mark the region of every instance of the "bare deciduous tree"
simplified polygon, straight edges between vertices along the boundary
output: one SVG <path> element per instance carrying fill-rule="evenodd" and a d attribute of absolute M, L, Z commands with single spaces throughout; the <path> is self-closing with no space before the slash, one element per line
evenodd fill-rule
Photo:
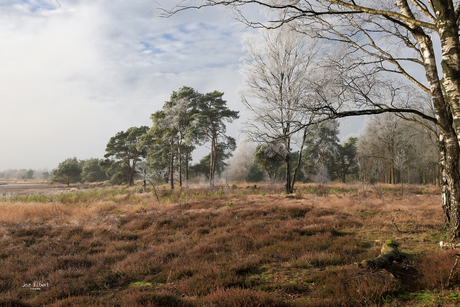
<path fill-rule="evenodd" d="M 366 147 L 366 155 L 370 158 L 385 161 L 388 171 L 386 177 L 388 178 L 387 182 L 393 184 L 398 183 L 395 160 L 398 152 L 407 148 L 408 139 L 405 134 L 407 129 L 403 120 L 391 114 L 386 114 L 373 117 L 373 120 L 366 125 L 365 134 L 366 132 L 367 136 L 360 145 Z"/>
<path fill-rule="evenodd" d="M 285 25 L 273 31 L 261 29 L 260 36 L 247 36 L 245 42 L 245 50 L 248 56 L 243 59 L 242 71 L 245 76 L 245 87 L 241 90 L 243 102 L 249 111 L 251 115 L 246 124 L 245 132 L 256 142 L 270 145 L 274 153 L 282 158 L 286 167 L 286 193 L 289 194 L 293 192 L 296 173 L 300 163 L 300 157 L 292 171 L 291 149 L 294 131 L 298 131 L 308 122 L 312 120 L 311 114 L 303 113 L 303 108 L 311 93 L 309 78 L 316 74 L 312 64 L 319 51 L 315 40 L 309 40 L 306 36 L 294 31 Z M 305 130 L 300 144 L 301 150 L 305 139 Z"/>
<path fill-rule="evenodd" d="M 369 180 L 371 179 L 395 184 L 404 181 L 408 183 L 420 183 L 424 184 L 428 181 L 434 183 L 437 181 L 433 178 L 436 174 L 436 169 L 437 153 L 434 134 L 429 133 L 418 124 L 406 121 L 395 115 L 391 114 L 385 114 L 371 117 L 367 123 L 363 134 L 359 137 L 358 146 L 359 158 L 361 165 L 362 174 Z M 383 163 L 384 168 L 382 174 L 383 178 L 370 177 L 373 161 L 377 159 Z M 398 154 L 403 150 L 405 154 L 406 161 L 403 168 L 398 168 L 397 161 Z"/>

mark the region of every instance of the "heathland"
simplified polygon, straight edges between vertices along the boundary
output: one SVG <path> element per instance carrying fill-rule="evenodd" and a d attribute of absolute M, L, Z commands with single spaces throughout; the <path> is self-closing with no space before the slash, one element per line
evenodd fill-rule
<path fill-rule="evenodd" d="M 300 185 L 293 195 L 285 195 L 282 185 L 243 186 L 238 185 L 216 188 L 193 187 L 171 191 L 160 187 L 156 196 L 152 189 L 143 193 L 142 187 L 99 187 L 89 189 L 20 195 L 11 193 L 0 197 L 0 306 L 456 306 L 460 296 L 460 276 L 456 267 L 451 274 L 458 250 L 441 250 L 438 242 L 447 240 L 440 199 L 440 190 L 433 186 L 408 186 L 402 191 L 393 185 L 357 185 Z M 383 244 L 390 239 L 396 241 L 404 258 L 382 269 L 363 269 L 355 265 L 363 260 L 377 257 Z"/>

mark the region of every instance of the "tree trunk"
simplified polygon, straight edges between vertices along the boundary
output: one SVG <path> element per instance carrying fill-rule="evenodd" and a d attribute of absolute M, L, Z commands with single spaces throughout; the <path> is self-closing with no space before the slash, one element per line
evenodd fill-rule
<path fill-rule="evenodd" d="M 214 187 L 214 181 L 215 163 L 215 155 L 216 157 L 215 149 L 216 151 L 215 144 L 215 138 L 214 135 L 211 141 L 211 145 L 210 160 L 210 173 L 209 177 L 210 187 Z"/>
<path fill-rule="evenodd" d="M 182 187 L 182 164 L 181 147 L 181 142 L 179 142 L 178 147 L 178 157 L 179 173 L 179 187 Z"/>
<path fill-rule="evenodd" d="M 127 184 L 130 186 L 134 185 L 134 183 L 132 177 L 133 177 L 132 174 L 132 169 L 130 165 L 130 160 L 128 160 L 127 163 Z"/>
<path fill-rule="evenodd" d="M 130 186 L 134 186 L 134 183 L 135 171 L 137 159 L 137 155 L 135 155 L 134 154 L 133 159 L 132 167 L 130 167 L 130 180 L 129 184 Z M 128 162 L 129 164 L 129 161 Z"/>
<path fill-rule="evenodd" d="M 133 172 L 131 169 L 129 176 L 129 186 L 134 186 L 134 177 Z"/>
<path fill-rule="evenodd" d="M 286 168 L 286 174 L 285 193 L 288 194 L 292 194 L 293 192 L 293 188 L 291 184 L 291 171 L 290 144 L 290 136 L 288 135 L 289 131 L 289 125 L 284 130 L 283 128 L 284 132 L 286 151 L 284 155 L 284 159 Z"/>
<path fill-rule="evenodd" d="M 298 158 L 294 171 L 292 178 L 291 188 L 292 192 L 291 193 L 294 191 L 294 187 L 298 170 L 300 166 L 302 154 L 303 149 L 307 133 L 307 129 L 304 129 L 304 131 L 301 146 L 299 150 L 299 154 Z"/>
<path fill-rule="evenodd" d="M 170 166 L 169 164 L 170 172 L 170 176 L 169 180 L 170 186 L 170 190 L 173 190 L 174 188 L 174 148 L 172 140 L 171 142 L 170 151 L 171 149 L 170 158 Z"/>
<path fill-rule="evenodd" d="M 443 134 L 441 134 L 439 144 L 440 160 L 439 164 L 441 171 L 442 206 L 444 214 L 445 222 L 448 227 L 448 232 L 450 240 L 460 237 L 460 179 L 459 160 L 460 150 L 458 141 L 456 135 L 452 134 L 449 141 Z"/>
<path fill-rule="evenodd" d="M 143 193 L 147 192 L 146 191 L 146 170 L 144 167 L 143 172 Z"/>
<path fill-rule="evenodd" d="M 269 179 L 269 182 L 272 183 L 272 176 L 267 166 L 267 164 L 268 163 L 264 162 L 264 169 Z"/>
<path fill-rule="evenodd" d="M 213 173 L 212 186 L 214 186 L 215 182 L 216 165 L 217 163 L 217 148 L 215 148 L 214 152 L 213 163 L 213 167 L 212 171 Z"/>
<path fill-rule="evenodd" d="M 436 167 L 436 187 L 439 187 L 440 177 L 439 164 L 437 164 Z M 439 153 L 438 155 L 438 160 L 439 158 Z"/>
<path fill-rule="evenodd" d="M 290 158 L 289 151 L 288 154 L 284 157 L 286 168 L 286 179 L 285 190 L 286 194 L 292 194 L 293 190 L 291 184 L 291 173 Z"/>
<path fill-rule="evenodd" d="M 441 124 L 444 124 L 442 131 L 439 138 L 441 144 L 440 157 L 442 196 L 442 204 L 445 216 L 446 222 L 449 228 L 449 238 L 452 239 L 460 237 L 460 179 L 459 160 L 460 154 L 459 141 L 457 136 L 460 132 L 460 60 L 459 56 L 460 52 L 460 44 L 458 36 L 458 26 L 452 1 L 433 1 L 434 9 L 438 19 L 443 21 L 438 23 L 438 33 L 440 34 L 442 53 L 442 59 L 441 63 L 443 74 L 442 85 L 443 83 L 442 94 L 444 95 L 446 104 L 450 107 L 451 116 Z"/>
<path fill-rule="evenodd" d="M 186 144 L 185 149 L 185 180 L 186 188 L 190 187 L 189 186 L 189 178 L 188 169 L 189 165 L 188 158 L 188 148 Z"/>
<path fill-rule="evenodd" d="M 411 183 L 411 179 L 410 181 L 411 177 L 410 179 L 411 175 L 410 168 L 410 164 L 408 163 L 407 169 L 408 173 L 408 177 L 407 182 L 409 184 Z"/>

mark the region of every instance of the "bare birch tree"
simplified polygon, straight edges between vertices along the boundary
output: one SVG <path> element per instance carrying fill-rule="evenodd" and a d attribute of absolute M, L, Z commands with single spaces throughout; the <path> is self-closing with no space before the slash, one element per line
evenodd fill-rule
<path fill-rule="evenodd" d="M 203 0 L 198 2 L 180 1 L 173 9 L 163 10 L 164 15 L 170 16 L 184 10 L 218 5 L 230 7 L 241 20 L 250 26 L 274 28 L 286 23 L 297 22 L 303 23 L 303 27 L 299 27 L 299 31 L 314 29 L 319 37 L 348 45 L 355 56 L 353 63 L 346 63 L 351 70 L 338 78 L 349 94 L 340 97 L 343 104 L 333 105 L 328 103 L 318 106 L 317 111 L 322 111 L 325 116 L 340 117 L 389 112 L 399 113 L 410 120 L 418 121 L 422 118 L 435 124 L 439 130 L 438 135 L 439 164 L 441 169 L 442 203 L 446 223 L 449 227 L 449 237 L 452 239 L 460 237 L 460 84 L 460 45 L 459 32 L 460 8 L 458 0 L 383 0 L 376 1 L 361 0 Z M 413 97 L 409 96 L 405 102 L 397 97 L 404 91 L 393 86 L 391 91 L 374 91 L 382 73 L 392 73 L 404 77 L 421 90 L 431 95 L 434 116 L 424 113 L 414 102 Z M 269 20 L 248 20 L 244 14 L 244 7 L 253 3 L 272 12 Z M 378 78 L 366 77 L 372 72 Z M 439 48 L 434 47 L 439 41 Z"/>
<path fill-rule="evenodd" d="M 247 122 L 245 131 L 255 142 L 272 145 L 270 148 L 274 149 L 274 153 L 283 159 L 286 169 L 286 179 L 285 190 L 287 194 L 293 193 L 295 178 L 300 162 L 300 157 L 293 168 L 291 164 L 291 149 L 294 131 L 298 131 L 308 122 L 312 120 L 311 114 L 303 113 L 303 108 L 310 93 L 308 79 L 315 75 L 312 63 L 320 50 L 315 41 L 291 29 L 287 25 L 271 31 L 261 28 L 259 36 L 246 36 L 244 48 L 247 54 L 243 61 L 242 71 L 245 76 L 245 86 L 241 92 L 243 102 L 251 114 Z M 300 155 L 301 154 L 306 131 L 305 129 L 300 145 Z"/>

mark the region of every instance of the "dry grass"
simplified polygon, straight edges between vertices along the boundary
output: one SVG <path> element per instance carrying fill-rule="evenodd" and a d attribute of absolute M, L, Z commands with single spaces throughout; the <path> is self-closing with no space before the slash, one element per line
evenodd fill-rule
<path fill-rule="evenodd" d="M 452 253 L 440 251 L 437 244 L 444 237 L 440 199 L 434 188 L 411 187 L 406 194 L 400 196 L 399 187 L 383 186 L 378 194 L 370 187 L 360 185 L 300 186 L 294 196 L 280 194 L 281 187 L 266 185 L 259 189 L 231 188 L 214 189 L 196 188 L 174 191 L 160 190 L 161 203 L 150 193 L 139 193 L 139 189 L 118 188 L 74 192 L 55 196 L 46 195 L 37 202 L 37 196 L 0 198 L 0 306 L 306 306 L 359 306 L 388 305 L 397 306 L 401 303 L 417 303 L 422 296 L 411 296 L 407 294 L 432 290 L 431 300 L 442 300 L 441 305 L 453 304 L 458 288 L 445 289 L 449 271 L 455 260 Z M 382 243 L 390 238 L 396 239 L 407 256 L 403 263 L 393 265 L 385 271 L 362 271 L 353 264 L 378 255 Z M 31 290 L 33 283 L 46 284 L 37 291 Z M 455 272 L 452 283 L 460 283 L 460 275 Z"/>

